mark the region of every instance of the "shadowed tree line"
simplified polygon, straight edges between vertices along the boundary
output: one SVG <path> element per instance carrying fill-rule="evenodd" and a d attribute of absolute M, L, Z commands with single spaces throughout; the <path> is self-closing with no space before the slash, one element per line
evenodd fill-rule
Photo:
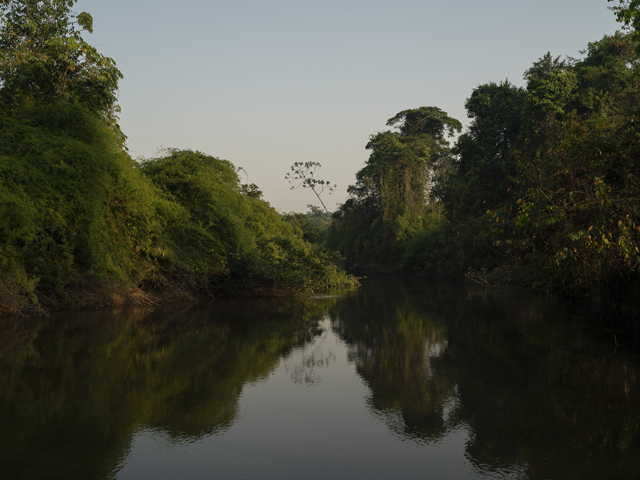
<path fill-rule="evenodd" d="M 522 468 L 528 478 L 635 478 L 640 467 L 640 413 L 637 407 L 640 390 L 638 357 L 629 354 L 638 338 L 620 336 L 619 343 L 627 345 L 616 348 L 612 334 L 585 327 L 583 318 L 574 318 L 557 303 L 519 291 L 483 290 L 440 281 L 436 283 L 410 279 L 392 281 L 388 278 L 381 281 L 368 280 L 360 295 L 346 298 L 331 309 L 333 329 L 348 346 L 351 360 L 370 391 L 367 403 L 373 414 L 401 439 L 422 444 L 435 444 L 458 429 L 468 432 L 467 457 L 483 474 L 505 474 Z"/>
<path fill-rule="evenodd" d="M 326 245 L 341 252 L 349 269 L 371 268 L 468 278 L 486 286 L 509 285 L 558 290 L 605 305 L 620 307 L 618 313 L 637 313 L 640 299 L 640 215 L 639 108 L 640 76 L 637 32 L 632 28 L 590 43 L 579 58 L 559 58 L 546 53 L 524 73 L 525 87 L 518 87 L 507 81 L 479 85 L 465 102 L 470 124 L 451 146 L 447 138 L 462 130 L 459 122 L 434 106 L 402 111 L 386 123 L 394 129 L 372 135 L 366 148 L 372 151 L 366 165 L 356 174 L 356 184 L 349 188 L 350 198 L 335 212 Z M 617 14 L 633 10 L 635 2 L 621 2 Z"/>

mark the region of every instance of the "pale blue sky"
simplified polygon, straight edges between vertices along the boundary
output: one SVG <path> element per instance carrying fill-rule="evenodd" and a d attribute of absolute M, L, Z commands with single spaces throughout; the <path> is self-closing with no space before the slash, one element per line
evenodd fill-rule
<path fill-rule="evenodd" d="M 522 74 L 534 61 L 546 53 L 578 57 L 587 44 L 619 28 L 606 0 L 458 0 L 334 1 L 238 0 L 231 2 L 191 0 L 173 1 L 79 0 L 74 11 L 87 11 L 94 17 L 94 34 L 85 37 L 104 54 L 114 58 L 125 77 L 120 86 L 121 123 L 132 156 L 151 156 L 161 147 L 189 148 L 229 160 L 248 171 L 248 182 L 258 184 L 271 204 L 281 211 L 303 211 L 316 199 L 310 190 L 290 191 L 284 176 L 294 161 L 316 161 L 324 165 L 318 177 L 339 184 L 333 196 L 322 196 L 330 210 L 346 199 L 346 189 L 369 155 L 364 148 L 370 135 L 385 129 L 386 120 L 404 109 L 435 105 L 467 124 L 464 102 L 475 86 L 491 81 L 509 80 L 522 86 Z"/>

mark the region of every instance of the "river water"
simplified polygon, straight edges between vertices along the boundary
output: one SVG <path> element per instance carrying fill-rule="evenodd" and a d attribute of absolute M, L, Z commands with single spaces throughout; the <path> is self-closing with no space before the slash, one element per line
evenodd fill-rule
<path fill-rule="evenodd" d="M 633 333 L 604 328 L 601 323 L 553 299 L 524 292 L 481 290 L 458 284 L 394 278 L 366 279 L 359 290 L 307 298 L 215 302 L 210 304 L 53 315 L 48 318 L 0 319 L 0 478 L 5 479 L 369 479 L 640 479 L 640 339 Z"/>

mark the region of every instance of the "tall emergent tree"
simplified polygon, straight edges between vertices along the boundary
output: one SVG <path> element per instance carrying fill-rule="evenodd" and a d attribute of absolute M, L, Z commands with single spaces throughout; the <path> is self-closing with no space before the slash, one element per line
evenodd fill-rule
<path fill-rule="evenodd" d="M 421 107 L 416 109 L 404 110 L 387 121 L 387 125 L 395 127 L 398 131 L 387 131 L 372 135 L 366 147 L 371 153 L 365 167 L 356 174 L 358 185 L 367 189 L 378 198 L 384 223 L 390 227 L 389 234 L 397 239 L 402 238 L 411 229 L 411 225 L 421 223 L 429 203 L 429 192 L 431 180 L 435 172 L 446 164 L 451 154 L 446 136 L 453 136 L 455 132 L 461 132 L 462 126 L 459 121 L 450 117 L 438 107 Z"/>
<path fill-rule="evenodd" d="M 0 98 L 13 99 L 26 96 L 32 98 L 38 103 L 49 104 L 57 102 L 78 102 L 103 119 L 116 126 L 118 108 L 116 94 L 119 80 L 123 77 L 114 60 L 101 54 L 81 37 L 84 32 L 93 33 L 93 18 L 86 12 L 76 14 L 71 10 L 77 0 L 0 0 Z"/>
<path fill-rule="evenodd" d="M 451 152 L 447 138 L 462 130 L 462 124 L 437 107 L 421 107 L 416 109 L 404 110 L 387 121 L 388 126 L 395 127 L 396 131 L 388 130 L 371 136 L 366 147 L 371 153 L 364 167 L 356 174 L 357 184 L 348 188 L 351 196 L 334 215 L 329 244 L 344 253 L 349 265 L 384 263 L 397 263 L 403 252 L 402 243 L 424 227 L 429 221 L 428 215 L 432 206 L 429 193 L 434 175 L 451 162 Z"/>
<path fill-rule="evenodd" d="M 335 190 L 336 184 L 332 186 L 330 181 L 326 180 L 320 180 L 315 178 L 315 174 L 321 167 L 320 163 L 312 161 L 306 162 L 295 162 L 292 166 L 289 172 L 285 175 L 285 179 L 289 181 L 292 185 L 291 190 L 296 189 L 300 187 L 305 188 L 310 188 L 318 199 L 328 214 L 328 209 L 322 200 L 321 195 L 327 189 L 330 194 Z"/>

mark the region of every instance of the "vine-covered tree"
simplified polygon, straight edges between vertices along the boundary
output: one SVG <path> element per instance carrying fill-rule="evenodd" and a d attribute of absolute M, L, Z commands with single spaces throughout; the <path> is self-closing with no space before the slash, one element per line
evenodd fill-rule
<path fill-rule="evenodd" d="M 387 125 L 397 128 L 372 135 L 366 147 L 371 153 L 364 167 L 356 175 L 357 184 L 348 188 L 351 196 L 334 215 L 334 224 L 329 237 L 329 244 L 347 254 L 347 264 L 378 261 L 384 258 L 385 263 L 397 263 L 402 254 L 402 243 L 424 227 L 432 206 L 429 196 L 432 178 L 437 171 L 447 165 L 452 156 L 447 138 L 462 130 L 461 124 L 437 107 L 421 107 L 416 109 L 404 110 L 387 121 Z"/>
<path fill-rule="evenodd" d="M 123 77 L 114 60 L 101 54 L 81 37 L 84 32 L 93 33 L 93 18 L 86 12 L 76 14 L 71 10 L 77 0 L 0 0 L 0 97 L 9 100 L 24 96 L 33 98 L 38 103 L 72 102 L 76 101 L 113 125 L 116 124 L 118 110 L 116 94 L 119 80 Z"/>
<path fill-rule="evenodd" d="M 390 227 L 389 234 L 399 240 L 421 223 L 429 205 L 429 192 L 431 180 L 435 172 L 444 164 L 451 154 L 446 136 L 450 137 L 463 128 L 460 122 L 450 117 L 438 107 L 421 107 L 402 111 L 387 121 L 388 126 L 396 127 L 397 131 L 387 131 L 372 135 L 366 147 L 371 153 L 365 167 L 356 174 L 358 186 L 367 188 L 378 199 L 382 213 L 382 221 Z"/>

